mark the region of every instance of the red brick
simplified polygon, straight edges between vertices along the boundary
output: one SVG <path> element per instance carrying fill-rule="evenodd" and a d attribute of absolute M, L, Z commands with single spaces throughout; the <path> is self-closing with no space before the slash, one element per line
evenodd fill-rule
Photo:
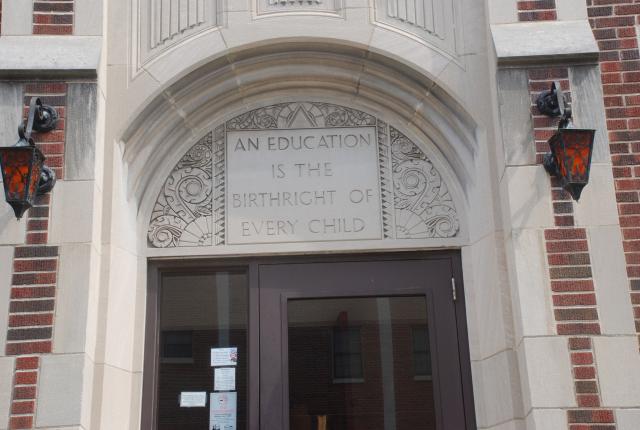
<path fill-rule="evenodd" d="M 15 299 L 42 298 L 55 297 L 55 287 L 51 286 L 46 287 L 16 287 L 12 288 L 11 293 L 11 298 Z"/>
<path fill-rule="evenodd" d="M 11 416 L 9 424 L 9 430 L 25 429 L 29 429 L 33 428 L 33 416 Z"/>
<path fill-rule="evenodd" d="M 35 399 L 36 393 L 36 387 L 34 386 L 22 386 L 20 387 L 15 387 L 14 390 L 14 399 L 20 399 L 18 400 L 29 399 Z"/>
<path fill-rule="evenodd" d="M 595 379 L 596 375 L 595 368 L 592 366 L 582 366 L 578 367 L 574 367 L 574 377 L 577 379 Z"/>
<path fill-rule="evenodd" d="M 26 260 L 18 259 L 14 261 L 14 272 L 53 272 L 57 270 L 57 259 L 42 259 Z"/>
<path fill-rule="evenodd" d="M 554 310 L 554 314 L 556 321 L 598 321 L 598 311 L 594 308 L 561 308 Z"/>
<path fill-rule="evenodd" d="M 16 360 L 16 370 L 35 369 L 39 368 L 39 357 L 35 356 L 31 356 L 33 357 L 18 357 Z"/>
<path fill-rule="evenodd" d="M 51 341 L 33 341 L 35 342 L 12 343 L 8 343 L 6 347 L 6 355 L 18 355 L 38 353 L 50 353 L 52 349 L 52 345 Z"/>
<path fill-rule="evenodd" d="M 37 372 L 33 371 L 29 371 L 25 372 L 16 372 L 15 377 L 15 385 L 35 385 L 37 382 Z"/>
<path fill-rule="evenodd" d="M 588 244 L 586 240 L 563 240 L 561 241 L 547 241 L 546 246 L 547 252 L 551 253 L 566 252 L 588 252 Z"/>
<path fill-rule="evenodd" d="M 55 94 L 65 94 L 67 91 L 67 84 L 63 82 L 57 82 L 39 82 L 27 83 L 25 86 L 25 93 L 29 95 L 42 95 L 42 93 Z"/>
<path fill-rule="evenodd" d="M 36 314 L 27 314 L 9 315 L 9 327 L 37 326 L 49 326 L 53 324 L 53 314 L 51 313 L 42 314 L 42 313 Z"/>
<path fill-rule="evenodd" d="M 594 289 L 594 285 L 592 280 L 552 280 L 551 285 L 552 291 L 557 292 L 570 292 L 593 291 Z"/>
<path fill-rule="evenodd" d="M 596 394 L 578 394 L 577 396 L 578 406 L 586 408 L 593 408 L 600 407 L 601 403 L 598 395 Z M 592 430 L 590 427 L 586 430 Z"/>
<path fill-rule="evenodd" d="M 545 239 L 550 240 L 561 240 L 582 239 L 586 239 L 586 230 L 583 228 L 574 228 L 570 229 L 548 229 L 544 231 Z"/>
<path fill-rule="evenodd" d="M 587 337 L 575 337 L 569 339 L 569 349 L 572 350 L 582 350 L 591 349 L 591 339 Z"/>
<path fill-rule="evenodd" d="M 21 273 L 13 275 L 12 280 L 13 285 L 45 284 L 56 284 L 56 274 L 57 273 L 53 272 L 43 273 Z"/>
<path fill-rule="evenodd" d="M 17 401 L 12 403 L 11 409 L 11 413 L 16 415 L 33 414 L 35 411 L 35 401 Z"/>
<path fill-rule="evenodd" d="M 580 323 L 572 322 L 570 323 L 561 323 L 557 324 L 557 330 L 559 335 L 599 335 L 601 332 L 599 323 Z"/>

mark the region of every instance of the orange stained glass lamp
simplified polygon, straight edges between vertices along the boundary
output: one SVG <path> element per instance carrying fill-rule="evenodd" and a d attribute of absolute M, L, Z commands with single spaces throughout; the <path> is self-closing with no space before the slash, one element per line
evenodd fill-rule
<path fill-rule="evenodd" d="M 542 92 L 536 100 L 536 105 L 539 112 L 550 117 L 561 117 L 559 122 L 558 129 L 548 142 L 551 152 L 545 155 L 543 164 L 549 174 L 558 178 L 562 186 L 575 200 L 579 200 L 582 190 L 588 184 L 595 134 L 596 130 L 588 129 L 576 129 L 572 123 L 572 112 L 563 93 L 559 82 L 554 82 L 549 91 Z"/>
<path fill-rule="evenodd" d="M 55 183 L 55 173 L 44 164 L 45 157 L 35 144 L 31 137 L 31 133 L 33 129 L 44 132 L 54 129 L 58 115 L 52 107 L 42 105 L 38 98 L 34 97 L 31 101 L 27 125 L 21 124 L 19 128 L 19 134 L 20 138 L 14 146 L 8 147 L 0 147 L 0 165 L 6 202 L 13 208 L 16 218 L 20 219 L 23 215 L 33 204 L 36 196 L 50 191 Z"/>
<path fill-rule="evenodd" d="M 552 136 L 548 142 L 552 153 L 545 155 L 544 165 L 547 171 L 552 175 L 556 176 L 560 181 L 562 186 L 575 200 L 579 200 L 583 189 L 588 184 L 595 133 L 595 130 L 587 129 L 563 128 L 559 128 L 556 133 Z"/>
<path fill-rule="evenodd" d="M 6 201 L 13 208 L 16 218 L 21 219 L 25 211 L 31 207 L 38 192 L 38 184 L 40 180 L 43 165 L 45 158 L 41 151 L 34 144 L 29 146 L 11 147 L 4 147 L 0 148 L 0 165 L 2 169 L 2 175 Z"/>

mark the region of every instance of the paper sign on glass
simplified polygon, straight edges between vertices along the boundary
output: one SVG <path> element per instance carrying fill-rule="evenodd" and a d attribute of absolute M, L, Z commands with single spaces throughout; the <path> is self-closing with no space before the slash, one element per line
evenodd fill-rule
<path fill-rule="evenodd" d="M 228 368 L 215 368 L 214 375 L 214 391 L 235 391 L 235 368 Z"/>
<path fill-rule="evenodd" d="M 206 392 L 180 392 L 180 407 L 186 407 L 184 408 L 195 407 L 206 407 Z"/>
<path fill-rule="evenodd" d="M 236 430 L 237 397 L 235 392 L 230 392 L 226 393 L 210 393 L 210 421 L 209 430 Z"/>
<path fill-rule="evenodd" d="M 211 348 L 211 367 L 224 366 L 233 366 L 237 365 L 238 358 L 237 347 L 233 347 L 229 348 Z"/>

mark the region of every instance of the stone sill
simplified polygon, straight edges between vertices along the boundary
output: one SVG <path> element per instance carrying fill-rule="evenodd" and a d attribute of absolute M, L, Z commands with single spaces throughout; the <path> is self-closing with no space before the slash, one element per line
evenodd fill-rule
<path fill-rule="evenodd" d="M 547 21 L 492 25 L 491 30 L 499 66 L 514 66 L 538 64 L 566 64 L 571 63 L 596 64 L 598 60 L 598 47 L 587 19 L 577 21 Z"/>
<path fill-rule="evenodd" d="M 22 79 L 27 78 L 96 78 L 99 64 L 102 44 L 102 37 L 98 36 L 1 36 L 0 41 L 0 78 Z"/>

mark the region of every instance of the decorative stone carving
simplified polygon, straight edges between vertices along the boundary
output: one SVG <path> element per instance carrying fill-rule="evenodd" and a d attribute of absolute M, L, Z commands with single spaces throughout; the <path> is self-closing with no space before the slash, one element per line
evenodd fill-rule
<path fill-rule="evenodd" d="M 383 240 L 400 239 L 433 239 L 456 237 L 460 227 L 454 203 L 446 185 L 430 160 L 418 147 L 397 129 L 367 113 L 351 108 L 321 102 L 293 102 L 267 106 L 244 113 L 215 128 L 189 149 L 176 165 L 165 181 L 153 209 L 148 230 L 148 243 L 150 247 L 159 248 L 225 245 L 227 240 L 226 223 L 226 205 L 227 174 L 226 141 L 228 132 L 279 129 L 297 129 L 363 127 L 375 127 L 380 188 Z"/>
<path fill-rule="evenodd" d="M 444 238 L 456 236 L 459 230 L 459 223 L 452 198 L 439 173 L 425 154 L 412 142 L 395 128 L 390 126 L 391 146 L 393 173 L 396 238 L 401 239 L 426 238 Z"/>
<path fill-rule="evenodd" d="M 339 14 L 342 8 L 342 0 L 255 0 L 256 2 L 258 15 L 262 15 L 276 13 L 292 13 L 296 14 L 303 13 L 307 13 L 312 14 L 316 13 L 326 14 L 328 13 L 334 15 Z"/>
<path fill-rule="evenodd" d="M 214 187 L 212 179 L 212 134 L 210 133 L 199 141 L 182 157 L 166 180 L 160 192 L 152 213 L 148 233 L 149 246 L 160 248 L 183 246 L 212 246 L 212 199 Z"/>
<path fill-rule="evenodd" d="M 241 115 L 227 122 L 226 126 L 227 130 L 273 129 L 290 128 L 299 126 L 316 128 L 337 127 L 376 126 L 376 118 L 362 111 L 327 103 L 305 102 L 301 103 L 283 103 L 256 109 Z"/>
<path fill-rule="evenodd" d="M 138 64 L 142 65 L 168 48 L 183 40 L 209 28 L 217 26 L 217 0 L 138 0 L 138 10 L 139 18 L 137 28 L 138 48 Z"/>
<path fill-rule="evenodd" d="M 322 0 L 268 0 L 269 5 L 303 5 L 304 3 L 313 4 L 322 4 Z"/>
<path fill-rule="evenodd" d="M 435 33 L 436 21 L 442 21 L 441 15 L 436 18 L 438 14 L 434 7 L 434 3 L 439 4 L 438 0 L 414 0 L 410 1 L 404 0 L 387 0 L 387 13 L 389 17 L 398 19 L 399 21 L 407 23 L 423 29 L 431 33 Z"/>
<path fill-rule="evenodd" d="M 436 46 L 455 56 L 459 50 L 460 34 L 457 28 L 458 22 L 458 0 L 375 0 L 375 18 L 376 22 L 410 35 L 417 37 L 428 43 Z"/>

